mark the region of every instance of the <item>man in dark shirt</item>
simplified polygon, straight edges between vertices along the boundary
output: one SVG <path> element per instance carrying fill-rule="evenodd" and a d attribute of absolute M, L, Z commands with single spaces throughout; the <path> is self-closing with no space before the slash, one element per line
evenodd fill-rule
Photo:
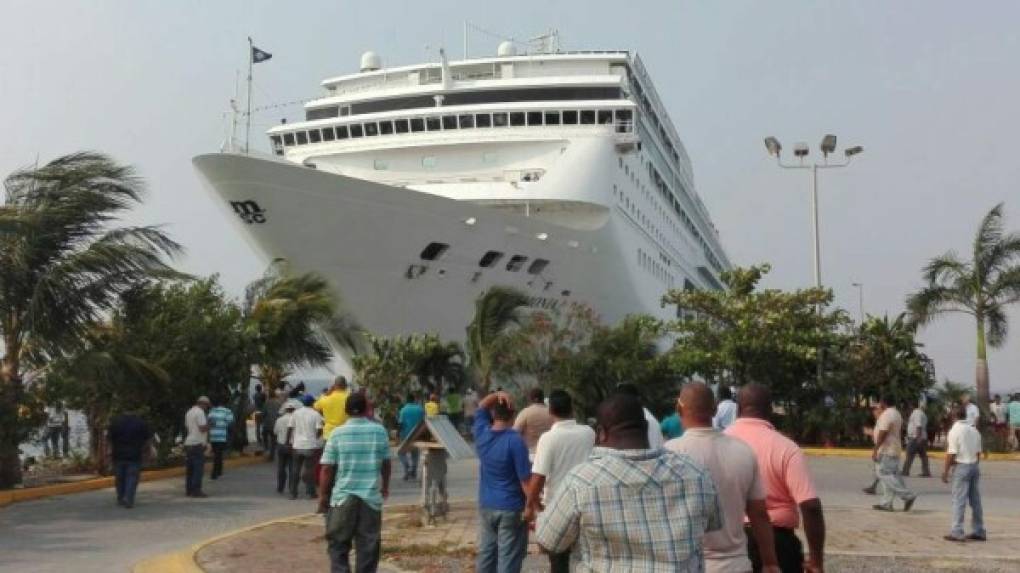
<path fill-rule="evenodd" d="M 126 412 L 114 417 L 111 421 L 108 432 L 108 437 L 110 441 L 118 505 L 127 508 L 132 508 L 134 504 L 135 494 L 139 481 L 143 452 L 151 436 L 150 430 L 144 420 L 133 412 Z"/>
<path fill-rule="evenodd" d="M 479 403 L 474 422 L 473 431 L 480 469 L 479 492 L 480 520 L 480 539 L 477 557 L 477 573 L 519 572 L 527 552 L 527 524 L 525 520 L 525 489 L 532 475 L 526 443 L 512 427 L 514 418 L 511 397 L 503 391 L 499 391 L 486 397 Z"/>

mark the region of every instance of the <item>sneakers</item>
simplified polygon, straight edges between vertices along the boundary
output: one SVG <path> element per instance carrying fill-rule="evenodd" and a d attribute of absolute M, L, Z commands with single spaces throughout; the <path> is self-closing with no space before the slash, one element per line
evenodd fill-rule
<path fill-rule="evenodd" d="M 878 511 L 893 512 L 894 508 L 891 506 L 880 504 L 875 504 L 877 505 L 873 505 L 873 509 Z"/>
<path fill-rule="evenodd" d="M 870 487 L 866 487 L 862 490 L 865 494 L 872 495 L 876 495 L 876 492 L 877 494 L 876 488 Z"/>
<path fill-rule="evenodd" d="M 980 535 L 972 533 L 972 534 L 966 536 L 967 541 L 968 540 L 977 541 L 983 542 L 988 540 L 987 539 L 986 535 Z"/>
<path fill-rule="evenodd" d="M 966 541 L 966 538 L 962 537 L 958 537 L 953 535 L 944 535 L 943 539 L 948 541 L 962 543 Z"/>
<path fill-rule="evenodd" d="M 916 496 L 914 497 L 909 499 L 905 501 L 904 508 L 904 512 L 909 512 L 913 506 L 917 498 Z"/>

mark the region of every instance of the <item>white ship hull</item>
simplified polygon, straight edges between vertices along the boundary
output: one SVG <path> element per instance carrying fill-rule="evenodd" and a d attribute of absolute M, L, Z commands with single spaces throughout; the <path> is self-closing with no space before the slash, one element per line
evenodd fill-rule
<path fill-rule="evenodd" d="M 297 271 L 316 271 L 332 282 L 348 311 L 371 333 L 387 336 L 430 331 L 448 339 L 463 341 L 477 295 L 494 285 L 514 286 L 534 297 L 534 306 L 550 308 L 577 302 L 591 306 L 605 322 L 614 322 L 631 313 L 644 313 L 663 318 L 675 317 L 675 309 L 663 308 L 659 302 L 667 287 L 640 270 L 634 254 L 638 230 L 609 205 L 599 227 L 585 230 L 562 227 L 552 222 L 453 199 L 309 168 L 281 160 L 226 153 L 197 156 L 193 162 L 221 202 L 224 210 L 267 262 L 283 258 Z M 506 269 L 508 259 L 517 254 L 550 262 L 542 272 L 530 275 L 527 264 L 517 272 Z M 449 248 L 437 261 L 422 260 L 422 249 L 434 242 L 448 244 Z M 483 269 L 478 261 L 489 250 L 506 254 L 496 265 Z"/>

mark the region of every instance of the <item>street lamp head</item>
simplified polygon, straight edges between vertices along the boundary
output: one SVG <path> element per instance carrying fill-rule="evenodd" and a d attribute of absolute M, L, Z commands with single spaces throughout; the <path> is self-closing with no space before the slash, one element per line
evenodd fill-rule
<path fill-rule="evenodd" d="M 837 139 L 836 135 L 832 134 L 828 134 L 823 137 L 820 144 L 820 148 L 824 156 L 828 156 L 827 155 L 834 152 L 836 147 Z"/>
<path fill-rule="evenodd" d="M 773 136 L 769 136 L 764 139 L 764 142 L 769 154 L 773 156 L 779 157 L 782 147 L 778 139 Z"/>
<path fill-rule="evenodd" d="M 809 153 L 809 148 L 808 144 L 803 142 L 798 143 L 794 144 L 794 156 L 801 158 L 806 157 Z"/>
<path fill-rule="evenodd" d="M 856 146 L 845 149 L 845 157 L 849 158 L 855 155 L 862 153 L 864 149 L 862 146 Z"/>

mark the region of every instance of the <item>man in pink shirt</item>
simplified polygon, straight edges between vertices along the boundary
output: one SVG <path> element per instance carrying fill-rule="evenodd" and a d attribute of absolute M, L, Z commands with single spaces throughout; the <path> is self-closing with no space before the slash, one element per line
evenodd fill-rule
<path fill-rule="evenodd" d="M 726 430 L 725 434 L 741 439 L 755 452 L 766 494 L 765 504 L 773 527 L 777 557 L 783 573 L 806 571 L 814 573 L 823 571 L 825 528 L 822 506 L 815 489 L 802 451 L 795 443 L 778 432 L 768 420 L 772 411 L 770 391 L 765 387 L 757 384 L 748 384 L 741 389 L 738 399 L 738 419 Z M 795 533 L 802 515 L 810 556 L 805 560 L 801 543 Z M 762 565 L 753 536 L 749 536 L 749 555 L 757 572 Z"/>

